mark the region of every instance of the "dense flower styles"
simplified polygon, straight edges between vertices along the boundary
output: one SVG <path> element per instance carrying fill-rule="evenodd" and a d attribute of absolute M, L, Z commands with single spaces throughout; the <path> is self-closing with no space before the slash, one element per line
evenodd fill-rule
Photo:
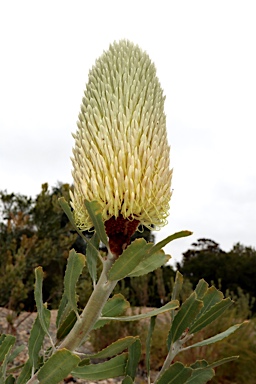
<path fill-rule="evenodd" d="M 171 195 L 171 180 L 172 172 L 169 167 L 169 155 L 170 149 L 167 142 L 166 121 L 164 110 L 164 96 L 156 72 L 154 64 L 150 61 L 149 56 L 137 46 L 125 40 L 110 45 L 108 50 L 96 61 L 95 65 L 89 73 L 89 78 L 82 102 L 77 131 L 74 136 L 75 142 L 72 161 L 73 165 L 74 190 L 71 194 L 71 204 L 74 209 L 76 223 L 82 230 L 89 230 L 93 226 L 84 204 L 85 199 L 91 201 L 96 200 L 101 204 L 103 220 L 107 221 L 112 217 L 133 220 L 150 228 L 158 228 L 166 223 Z"/>

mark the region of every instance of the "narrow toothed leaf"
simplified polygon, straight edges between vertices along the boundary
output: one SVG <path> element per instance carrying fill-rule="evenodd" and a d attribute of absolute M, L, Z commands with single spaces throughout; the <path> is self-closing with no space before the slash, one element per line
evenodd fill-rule
<path fill-rule="evenodd" d="M 176 341 L 182 336 L 183 332 L 187 330 L 190 326 L 199 312 L 203 305 L 202 301 L 196 300 L 196 294 L 197 293 L 193 292 L 188 299 L 184 302 L 179 310 L 175 316 L 171 325 L 170 331 L 168 337 L 168 350 L 171 344 Z"/>
<path fill-rule="evenodd" d="M 65 349 L 62 349 L 55 352 L 46 362 L 38 372 L 38 379 L 41 384 L 57 384 L 65 378 L 78 364 L 80 360 L 78 356 L 69 351 Z"/>
<path fill-rule="evenodd" d="M 104 359 L 109 358 L 121 353 L 125 350 L 138 339 L 138 337 L 128 336 L 126 337 L 118 340 L 114 342 L 102 350 L 96 353 L 88 355 L 86 355 L 86 358 L 91 358 L 89 359 L 95 358 L 99 359 L 100 358 Z"/>
<path fill-rule="evenodd" d="M 64 278 L 64 294 L 68 300 L 68 304 L 71 310 L 72 309 L 78 316 L 77 309 L 77 303 L 76 286 L 78 279 L 80 276 L 82 272 L 83 268 L 85 264 L 85 256 L 79 253 L 76 253 L 74 249 L 72 249 L 69 254 L 66 270 Z"/>
<path fill-rule="evenodd" d="M 50 312 L 46 307 L 43 302 L 42 290 L 43 280 L 43 271 L 42 267 L 37 267 L 35 270 L 36 281 L 35 282 L 35 287 L 34 292 L 37 310 L 39 319 L 44 332 L 47 334 L 51 341 L 53 346 L 53 343 L 51 337 L 49 333 L 49 329 L 51 313 Z"/>
<path fill-rule="evenodd" d="M 146 256 L 144 260 L 142 260 L 128 276 L 131 277 L 136 277 L 144 275 L 149 273 L 159 268 L 168 262 L 171 256 L 170 255 L 166 255 L 163 250 L 160 250 L 153 254 L 152 254 L 148 257 Z"/>
<path fill-rule="evenodd" d="M 96 232 L 101 241 L 107 246 L 108 246 L 108 241 L 104 225 L 102 218 L 102 209 L 100 204 L 96 201 L 91 201 L 85 200 L 85 205 L 91 219 Z"/>
<path fill-rule="evenodd" d="M 128 353 L 124 353 L 113 358 L 107 361 L 102 363 L 79 366 L 72 371 L 72 375 L 78 378 L 89 380 L 104 380 L 106 379 L 125 375 L 125 371 L 128 358 Z"/>
<path fill-rule="evenodd" d="M 152 248 L 152 244 L 147 242 L 142 238 L 133 241 L 123 252 L 115 262 L 109 272 L 108 276 L 111 281 L 123 279 L 124 278 L 133 272 L 133 271 L 138 265 L 146 256 L 149 249 Z"/>

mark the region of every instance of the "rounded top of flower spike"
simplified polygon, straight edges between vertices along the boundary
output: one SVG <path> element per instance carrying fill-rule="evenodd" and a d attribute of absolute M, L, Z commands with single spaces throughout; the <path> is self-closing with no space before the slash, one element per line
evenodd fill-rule
<path fill-rule="evenodd" d="M 96 200 L 101 204 L 103 220 L 121 217 L 130 221 L 134 220 L 150 228 L 157 228 L 165 224 L 168 213 L 171 194 L 171 180 L 172 172 L 169 167 L 169 155 L 170 149 L 167 142 L 166 121 L 163 92 L 156 74 L 156 70 L 148 55 L 137 46 L 126 40 L 122 40 L 111 45 L 96 62 L 94 66 L 89 73 L 89 77 L 82 102 L 77 131 L 74 135 L 75 143 L 72 160 L 73 166 L 74 190 L 71 194 L 71 204 L 74 209 L 76 223 L 82 230 L 90 230 L 93 225 L 84 204 L 85 200 Z"/>

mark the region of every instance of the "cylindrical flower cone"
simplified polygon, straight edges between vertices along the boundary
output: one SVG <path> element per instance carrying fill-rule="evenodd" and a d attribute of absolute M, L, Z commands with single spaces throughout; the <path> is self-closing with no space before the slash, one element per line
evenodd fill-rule
<path fill-rule="evenodd" d="M 156 75 L 156 70 L 148 55 L 137 46 L 126 40 L 111 45 L 108 50 L 98 59 L 89 74 L 89 79 L 85 90 L 80 112 L 77 131 L 74 135 L 75 141 L 72 160 L 73 166 L 74 190 L 71 194 L 71 204 L 74 210 L 74 215 L 77 226 L 83 230 L 92 230 L 93 224 L 83 202 L 97 200 L 102 207 L 102 214 L 110 244 L 110 248 L 114 254 L 120 254 L 130 241 L 131 236 L 140 224 L 152 229 L 157 229 L 166 224 L 171 194 L 170 148 L 167 141 L 166 118 L 164 111 L 164 100 L 163 91 Z"/>

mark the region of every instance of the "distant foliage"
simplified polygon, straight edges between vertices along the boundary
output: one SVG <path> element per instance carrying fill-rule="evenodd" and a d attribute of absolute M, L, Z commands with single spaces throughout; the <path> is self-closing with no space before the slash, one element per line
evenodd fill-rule
<path fill-rule="evenodd" d="M 203 238 L 194 243 L 193 243 L 191 248 L 183 254 L 183 259 L 182 263 L 177 265 L 178 269 L 183 275 L 189 279 L 194 287 L 199 279 L 203 277 L 209 284 L 213 283 L 224 292 L 227 291 L 232 292 L 237 295 L 240 294 L 239 289 L 249 296 L 253 313 L 256 313 L 256 304 L 254 299 L 256 296 L 256 250 L 252 247 L 248 247 L 244 246 L 239 243 L 235 244 L 229 252 L 225 252 L 220 248 L 219 244 L 212 240 Z"/>
<path fill-rule="evenodd" d="M 65 216 L 58 203 L 58 198 L 63 195 L 68 197 L 69 189 L 69 184 L 64 184 L 56 188 L 49 190 L 48 184 L 44 184 L 40 193 L 35 199 L 29 198 L 23 195 L 8 194 L 5 190 L 0 193 L 1 200 L 0 247 L 0 301 L 1 305 L 19 311 L 23 309 L 34 310 L 34 296 L 33 292 L 34 284 L 34 268 L 40 264 L 43 266 L 45 273 L 45 281 L 44 294 L 45 300 L 49 300 L 52 304 L 59 301 L 62 290 L 62 280 L 68 255 L 68 251 L 76 241 L 77 235 L 72 233 L 70 224 L 65 218 Z"/>

